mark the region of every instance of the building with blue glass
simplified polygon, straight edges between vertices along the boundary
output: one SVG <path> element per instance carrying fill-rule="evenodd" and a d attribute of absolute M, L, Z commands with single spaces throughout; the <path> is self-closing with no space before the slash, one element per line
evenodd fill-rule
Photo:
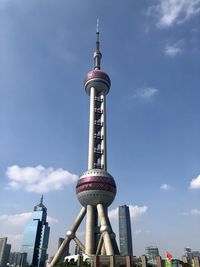
<path fill-rule="evenodd" d="M 7 237 L 4 237 L 0 238 L 0 267 L 6 267 L 8 262 L 9 262 L 9 258 L 11 247 L 11 245 L 9 244 L 7 244 Z"/>
<path fill-rule="evenodd" d="M 22 244 L 22 252 L 27 253 L 27 264 L 34 267 L 36 266 L 39 267 L 43 267 L 47 258 L 47 251 L 49 238 L 50 228 L 48 225 L 47 218 L 47 208 L 44 206 L 43 201 L 43 195 L 39 204 L 35 206 L 32 214 L 32 218 L 26 225 L 24 230 L 24 234 Z"/>

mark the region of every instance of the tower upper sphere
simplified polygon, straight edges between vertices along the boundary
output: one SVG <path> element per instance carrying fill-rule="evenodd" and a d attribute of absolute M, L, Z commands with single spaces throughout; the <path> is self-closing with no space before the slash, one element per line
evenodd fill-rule
<path fill-rule="evenodd" d="M 85 80 L 84 81 L 85 89 L 88 95 L 90 95 L 90 90 L 93 86 L 97 91 L 99 93 L 108 94 L 111 82 L 109 77 L 106 73 L 101 71 L 101 64 L 100 66 L 102 55 L 99 48 L 99 43 L 100 45 L 99 38 L 99 30 L 98 19 L 97 21 L 96 40 L 96 50 L 95 50 L 93 58 L 94 58 L 94 70 L 90 71 L 86 76 Z"/>

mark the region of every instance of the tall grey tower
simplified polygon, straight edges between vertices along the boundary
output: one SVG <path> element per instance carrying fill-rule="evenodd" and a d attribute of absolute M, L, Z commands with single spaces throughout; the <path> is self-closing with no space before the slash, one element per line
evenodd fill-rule
<path fill-rule="evenodd" d="M 88 73 L 84 81 L 85 89 L 90 98 L 89 134 L 88 165 L 88 170 L 79 178 L 76 189 L 77 198 L 83 207 L 77 217 L 71 229 L 67 233 L 66 237 L 62 244 L 56 253 L 51 263 L 51 267 L 55 265 L 59 260 L 72 239 L 73 239 L 83 252 L 88 255 L 117 255 L 119 252 L 115 238 L 107 213 L 107 208 L 114 200 L 116 193 L 116 185 L 114 179 L 107 171 L 106 133 L 106 96 L 109 92 L 111 82 L 109 77 L 105 72 L 101 71 L 101 60 L 102 56 L 99 45 L 99 30 L 98 23 L 97 21 L 96 42 L 96 48 L 94 54 L 94 69 Z M 86 231 L 85 246 L 76 236 L 76 231 L 78 227 L 86 214 Z"/>
<path fill-rule="evenodd" d="M 123 256 L 133 256 L 132 239 L 131 227 L 131 223 L 130 216 L 129 207 L 125 205 L 121 206 L 119 206 L 119 232 L 120 250 L 120 254 Z"/>

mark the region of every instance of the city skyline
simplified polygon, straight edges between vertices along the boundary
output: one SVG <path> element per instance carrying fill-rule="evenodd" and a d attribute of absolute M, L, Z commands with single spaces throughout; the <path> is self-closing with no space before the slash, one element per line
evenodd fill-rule
<path fill-rule="evenodd" d="M 112 79 L 112 89 L 108 97 L 108 168 L 114 177 L 119 190 L 115 201 L 109 209 L 110 218 L 115 232 L 117 232 L 117 207 L 124 204 L 129 205 L 132 222 L 133 250 L 137 256 L 142 255 L 146 246 L 154 245 L 158 247 L 162 256 L 168 250 L 176 257 L 180 256 L 185 246 L 189 246 L 194 250 L 199 250 L 200 244 L 197 237 L 200 233 L 199 225 L 200 217 L 199 194 L 200 190 L 199 141 L 200 128 L 199 121 L 199 77 L 198 70 L 200 66 L 199 31 L 198 27 L 200 2 L 183 0 L 182 5 L 175 1 L 160 0 L 157 4 L 153 1 L 135 2 L 129 1 L 116 7 L 115 2 L 93 2 L 87 1 L 83 4 L 76 1 L 45 2 L 20 0 L 14 3 L 9 0 L 0 1 L 0 33 L 2 39 L 0 71 L 3 75 L 1 80 L 0 99 L 1 112 L 0 121 L 2 128 L 0 135 L 0 171 L 1 175 L 0 202 L 0 236 L 8 236 L 8 242 L 13 244 L 19 251 L 24 224 L 30 217 L 31 208 L 43 192 L 51 227 L 49 255 L 54 254 L 57 244 L 52 241 L 64 236 L 80 209 L 74 191 L 77 179 L 87 167 L 88 127 L 88 99 L 84 91 L 83 81 L 85 74 L 92 66 L 91 54 L 94 49 L 95 26 L 96 18 L 100 18 L 103 58 L 102 67 Z M 79 231 L 80 239 L 84 236 L 85 228 Z"/>

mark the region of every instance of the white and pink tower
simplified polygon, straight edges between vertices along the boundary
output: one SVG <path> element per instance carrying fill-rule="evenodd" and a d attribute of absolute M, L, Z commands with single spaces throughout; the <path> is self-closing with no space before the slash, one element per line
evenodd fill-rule
<path fill-rule="evenodd" d="M 72 239 L 84 253 L 89 256 L 98 255 L 119 255 L 119 251 L 111 225 L 108 217 L 107 208 L 110 206 L 114 199 L 116 194 L 116 185 L 114 179 L 107 171 L 106 133 L 106 95 L 108 94 L 110 87 L 110 78 L 105 72 L 101 71 L 101 66 L 100 64 L 102 55 L 99 49 L 99 28 L 97 22 L 96 41 L 96 49 L 94 53 L 94 69 L 87 74 L 84 83 L 86 92 L 90 98 L 89 140 L 88 161 L 88 170 L 80 177 L 76 186 L 76 193 L 79 201 L 83 207 L 74 222 L 70 230 L 67 232 L 66 237 L 62 244 L 56 253 L 50 265 L 52 267 L 63 257 L 65 250 Z M 85 245 L 76 237 L 76 232 L 80 224 L 86 215 L 86 224 Z"/>

